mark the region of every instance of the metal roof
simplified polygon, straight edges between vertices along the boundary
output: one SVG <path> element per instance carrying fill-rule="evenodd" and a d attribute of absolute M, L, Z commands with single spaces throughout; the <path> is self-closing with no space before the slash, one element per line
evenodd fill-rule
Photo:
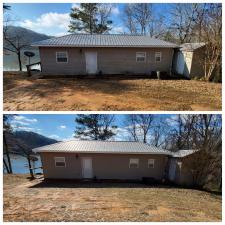
<path fill-rule="evenodd" d="M 59 142 L 54 144 L 48 145 L 41 147 L 36 148 L 31 151 L 36 152 L 53 152 L 82 153 L 108 153 L 129 154 L 160 154 L 169 155 L 172 153 L 169 151 L 165 150 L 151 146 L 150 145 L 138 142 L 126 141 L 92 141 L 84 140 L 80 141 L 76 140 L 69 140 L 71 141 L 67 141 Z"/>
<path fill-rule="evenodd" d="M 150 36 L 136 35 L 114 34 L 72 34 L 64 36 L 53 38 L 33 43 L 32 46 L 47 47 L 149 47 L 170 48 L 174 48 L 178 47 L 177 45 L 172 43 L 157 39 L 149 37 Z"/>
<path fill-rule="evenodd" d="M 199 150 L 178 150 L 177 152 L 173 152 L 172 155 L 173 157 L 178 158 L 182 158 L 197 152 Z"/>
<path fill-rule="evenodd" d="M 181 45 L 180 46 L 180 50 L 183 51 L 193 51 L 206 45 L 204 44 L 206 43 L 185 43 Z"/>

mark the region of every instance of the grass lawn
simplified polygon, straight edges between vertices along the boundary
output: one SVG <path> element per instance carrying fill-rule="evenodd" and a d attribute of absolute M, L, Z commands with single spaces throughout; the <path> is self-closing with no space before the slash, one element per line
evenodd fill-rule
<path fill-rule="evenodd" d="M 203 221 L 222 221 L 222 197 L 220 196 L 197 190 L 166 187 L 152 187 L 141 184 L 130 184 L 126 183 L 122 184 L 104 183 L 95 184 L 85 183 L 62 182 L 47 184 L 39 180 L 29 181 L 25 175 L 4 175 L 4 182 L 3 201 L 4 199 L 3 217 L 4 221 L 85 221 Z"/>
<path fill-rule="evenodd" d="M 135 110 L 139 111 L 170 110 L 178 111 L 182 110 L 207 111 L 221 110 L 222 92 L 222 85 L 217 83 L 209 83 L 201 81 L 187 80 L 167 80 L 145 79 L 126 79 L 122 80 L 116 79 L 69 79 L 64 78 L 50 79 L 41 79 L 27 78 L 24 74 L 20 74 L 15 72 L 4 72 L 4 110 L 19 110 L 30 111 L 53 110 L 74 110 L 78 111 L 83 110 L 95 110 L 130 111 Z"/>

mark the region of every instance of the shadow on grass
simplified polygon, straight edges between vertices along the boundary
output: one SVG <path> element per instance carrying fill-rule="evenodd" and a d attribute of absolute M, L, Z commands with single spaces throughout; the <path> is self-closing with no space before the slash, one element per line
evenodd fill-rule
<path fill-rule="evenodd" d="M 184 189 L 188 190 L 188 189 L 206 192 L 215 196 L 222 196 L 222 192 L 218 191 L 203 190 L 203 189 L 196 187 L 190 187 L 178 185 L 171 183 L 159 184 L 161 183 L 155 184 L 147 184 L 140 181 L 126 180 L 102 180 L 98 181 L 88 180 L 72 179 L 74 180 L 62 179 L 45 179 L 39 183 L 29 187 L 30 188 L 149 188 L 155 188 L 160 189 L 158 188 L 167 189 Z"/>

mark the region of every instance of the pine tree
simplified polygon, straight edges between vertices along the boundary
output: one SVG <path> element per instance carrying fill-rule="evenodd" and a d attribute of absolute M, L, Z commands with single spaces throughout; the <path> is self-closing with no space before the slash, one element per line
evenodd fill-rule
<path fill-rule="evenodd" d="M 110 30 L 110 24 L 112 24 L 112 21 L 108 19 L 110 15 L 111 9 L 110 7 L 102 7 L 102 4 L 96 3 L 81 3 L 79 8 L 75 7 L 71 9 L 70 18 L 71 16 L 71 21 L 69 27 L 69 32 L 73 33 L 80 32 L 89 33 L 91 34 L 96 33 L 101 34 L 106 32 Z"/>
<path fill-rule="evenodd" d="M 116 134 L 112 131 L 117 128 L 114 124 L 113 126 L 114 119 L 114 115 L 102 114 L 81 114 L 74 120 L 76 121 L 77 125 L 75 132 L 75 137 L 78 138 L 84 139 L 101 140 L 105 140 L 109 139 Z"/>

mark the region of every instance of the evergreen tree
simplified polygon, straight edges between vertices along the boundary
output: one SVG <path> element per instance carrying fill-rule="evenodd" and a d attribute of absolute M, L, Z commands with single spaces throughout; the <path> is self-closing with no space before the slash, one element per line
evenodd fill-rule
<path fill-rule="evenodd" d="M 70 15 L 71 19 L 69 27 L 69 32 L 74 33 L 82 31 L 83 32 L 92 34 L 95 33 L 101 34 L 106 32 L 110 30 L 110 25 L 112 24 L 112 20 L 108 19 L 110 15 L 111 11 L 111 7 L 110 6 L 108 7 L 103 4 L 97 3 L 81 3 L 79 8 L 75 7 L 71 9 L 71 11 Z"/>
<path fill-rule="evenodd" d="M 113 126 L 114 119 L 114 115 L 102 114 L 81 114 L 74 120 L 77 124 L 77 126 L 75 132 L 75 137 L 83 139 L 101 140 L 105 140 L 109 139 L 116 134 L 112 131 L 117 128 L 114 124 Z"/>

